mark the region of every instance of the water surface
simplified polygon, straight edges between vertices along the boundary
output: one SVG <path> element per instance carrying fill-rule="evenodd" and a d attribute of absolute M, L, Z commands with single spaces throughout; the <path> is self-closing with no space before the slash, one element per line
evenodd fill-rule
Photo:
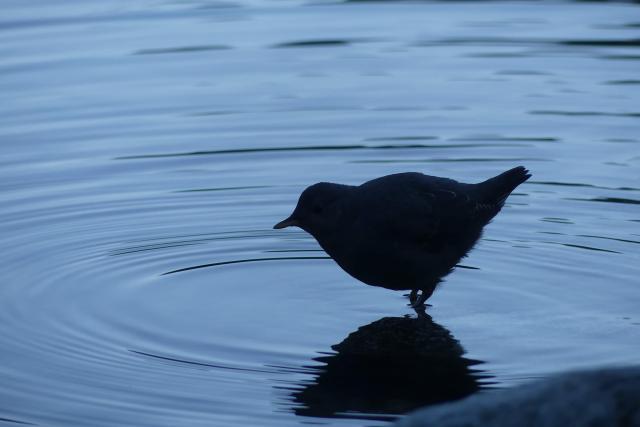
<path fill-rule="evenodd" d="M 453 399 L 494 387 L 507 387 L 567 369 L 637 363 L 640 352 L 639 278 L 640 205 L 639 8 L 634 4 L 566 2 L 345 2 L 206 1 L 83 2 L 27 2 L 6 0 L 0 20 L 0 141 L 0 232 L 3 238 L 0 273 L 0 424 L 70 425 L 382 425 L 415 407 Z M 305 232 L 270 228 L 290 213 L 302 188 L 319 180 L 356 184 L 384 174 L 413 170 L 475 183 L 519 164 L 529 167 L 534 177 L 516 190 L 473 252 L 430 299 L 429 318 L 415 319 L 402 293 L 363 286 L 340 270 Z"/>

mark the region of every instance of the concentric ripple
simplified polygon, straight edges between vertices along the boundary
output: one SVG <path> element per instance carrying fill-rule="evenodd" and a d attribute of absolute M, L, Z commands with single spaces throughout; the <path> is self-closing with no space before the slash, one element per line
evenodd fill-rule
<path fill-rule="evenodd" d="M 352 2 L 315 4 L 244 1 L 237 3 L 202 0 L 187 2 L 53 2 L 44 6 L 9 0 L 0 23 L 0 86 L 5 102 L 0 104 L 0 233 L 3 243 L 0 270 L 0 424 L 62 426 L 361 425 L 383 425 L 417 407 L 457 399 L 488 387 L 505 387 L 565 369 L 635 363 L 640 349 L 638 225 L 640 218 L 637 85 L 638 31 L 636 5 L 621 3 Z M 534 176 L 512 195 L 479 244 L 433 296 L 429 316 L 415 317 L 400 293 L 364 286 L 341 271 L 306 232 L 271 229 L 274 224 L 290 213 L 302 188 L 319 180 L 356 184 L 381 175 L 411 170 L 476 182 L 519 164 L 529 167 Z"/>

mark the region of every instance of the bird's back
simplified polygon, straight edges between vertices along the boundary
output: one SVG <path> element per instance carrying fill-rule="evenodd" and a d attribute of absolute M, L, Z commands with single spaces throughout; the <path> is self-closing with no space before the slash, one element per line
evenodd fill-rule
<path fill-rule="evenodd" d="M 389 175 L 366 182 L 358 188 L 364 199 L 374 202 L 362 204 L 371 208 L 378 208 L 383 216 L 389 216 L 389 220 L 431 218 L 441 223 L 451 223 L 461 227 L 465 224 L 487 223 L 500 211 L 511 192 L 530 177 L 529 171 L 520 165 L 478 184 L 462 183 L 451 179 L 410 172 Z"/>

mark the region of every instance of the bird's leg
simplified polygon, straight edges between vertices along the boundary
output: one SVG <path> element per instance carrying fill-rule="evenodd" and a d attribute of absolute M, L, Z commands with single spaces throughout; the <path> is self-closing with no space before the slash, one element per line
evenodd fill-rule
<path fill-rule="evenodd" d="M 433 291 L 433 289 L 429 289 L 431 290 L 422 290 L 422 291 L 419 297 L 412 302 L 411 306 L 415 309 L 423 306 L 425 301 L 432 295 Z M 417 295 L 417 291 L 416 289 L 416 293 Z"/>
<path fill-rule="evenodd" d="M 411 305 L 413 305 L 416 300 L 418 295 L 418 290 L 416 289 L 412 289 L 409 296 L 410 304 Z"/>
<path fill-rule="evenodd" d="M 425 293 L 425 291 L 422 291 L 418 298 L 412 303 L 412 307 L 415 309 L 424 305 L 424 303 L 426 300 L 430 295 Z"/>

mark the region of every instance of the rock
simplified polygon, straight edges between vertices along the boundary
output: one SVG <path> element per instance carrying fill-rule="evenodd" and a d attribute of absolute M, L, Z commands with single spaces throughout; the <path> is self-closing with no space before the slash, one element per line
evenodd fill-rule
<path fill-rule="evenodd" d="M 347 336 L 343 341 L 332 346 L 335 353 L 314 358 L 323 365 L 312 368 L 316 378 L 303 384 L 291 394 L 292 400 L 297 403 L 294 410 L 297 415 L 320 417 L 336 417 L 347 416 L 359 418 L 367 418 L 391 420 L 409 411 L 428 405 L 466 397 L 481 388 L 488 376 L 476 367 L 480 362 L 463 357 L 464 349 L 446 328 L 436 323 L 426 314 L 417 318 L 403 317 L 387 317 L 361 327 Z"/>
<path fill-rule="evenodd" d="M 562 374 L 515 388 L 477 394 L 460 401 L 438 405 L 418 410 L 397 423 L 395 427 L 421 427 L 426 426 L 449 427 L 527 427 L 531 426 L 560 427 L 640 427 L 640 366 L 636 367 L 613 368 Z"/>

